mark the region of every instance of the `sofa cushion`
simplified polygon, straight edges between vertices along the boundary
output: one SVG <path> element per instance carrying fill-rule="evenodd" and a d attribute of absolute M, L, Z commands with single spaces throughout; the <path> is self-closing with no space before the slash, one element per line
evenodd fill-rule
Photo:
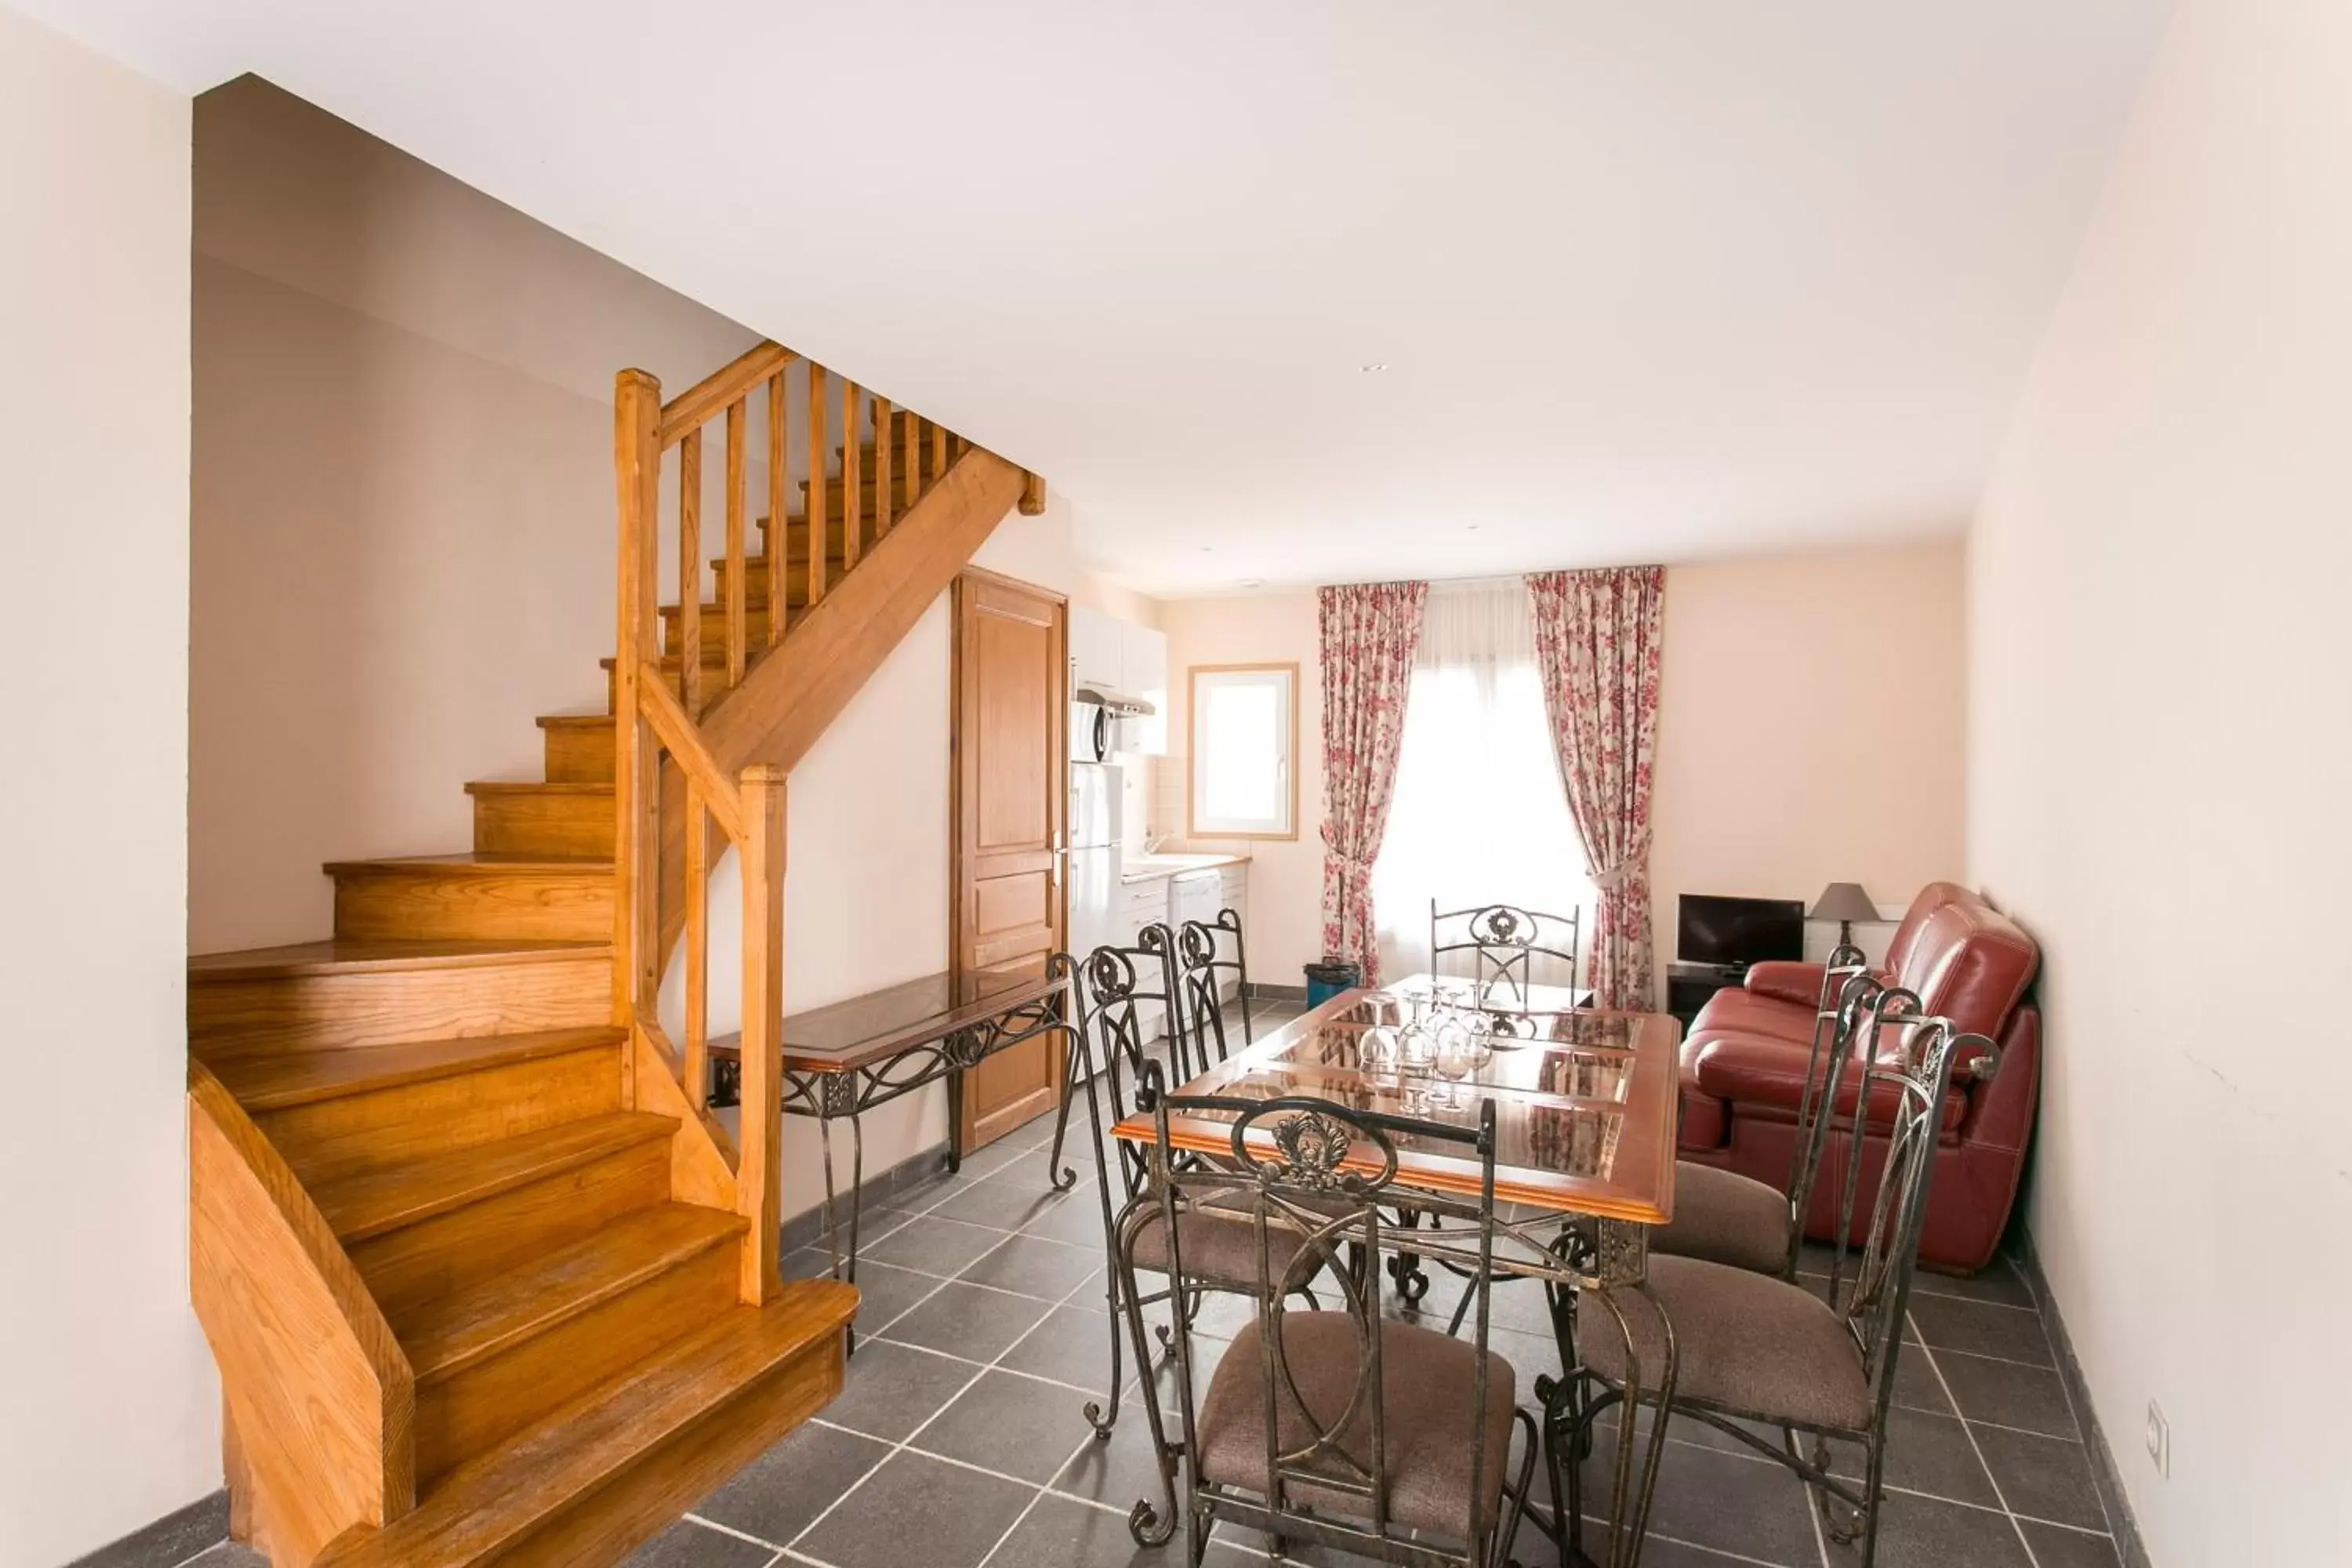
<path fill-rule="evenodd" d="M 1706 1037 L 1695 1037 L 1683 1047 L 1681 1077 L 1685 1089 L 1738 1104 L 1758 1104 L 1780 1108 L 1793 1116 L 1800 1108 L 1812 1056 L 1810 1046 L 1759 1036 L 1721 1031 Z M 1870 1125 L 1889 1127 L 1900 1100 L 1900 1089 L 1891 1082 L 1874 1084 L 1869 1110 Z M 1850 1119 L 1863 1078 L 1859 1063 L 1849 1063 L 1836 1099 L 1836 1116 Z M 1958 1084 L 1947 1094 L 1941 1127 L 1948 1135 L 1958 1128 L 1968 1111 L 1967 1085 Z"/>
<path fill-rule="evenodd" d="M 1954 900 L 1936 910 L 1922 922 L 1917 937 L 1896 973 L 1898 984 L 1918 995 L 1926 1014 L 1949 1018 L 1960 1031 L 1998 1038 L 2035 973 L 2039 949 L 2012 921 L 1980 900 Z"/>
<path fill-rule="evenodd" d="M 1690 1037 L 1726 1030 L 1808 1043 L 1811 1040 L 1816 1012 L 1812 1004 L 1797 1005 L 1738 988 L 1727 987 L 1714 994 L 1695 1016 L 1689 1031 Z"/>

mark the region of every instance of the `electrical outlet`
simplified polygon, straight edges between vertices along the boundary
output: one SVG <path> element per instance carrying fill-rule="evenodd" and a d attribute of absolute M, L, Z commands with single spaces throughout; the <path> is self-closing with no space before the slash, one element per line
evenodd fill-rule
<path fill-rule="evenodd" d="M 2168 1424 L 2158 1405 L 2152 1399 L 2147 1405 L 2147 1445 L 2149 1456 L 2160 1477 L 2169 1479 L 2169 1436 Z"/>

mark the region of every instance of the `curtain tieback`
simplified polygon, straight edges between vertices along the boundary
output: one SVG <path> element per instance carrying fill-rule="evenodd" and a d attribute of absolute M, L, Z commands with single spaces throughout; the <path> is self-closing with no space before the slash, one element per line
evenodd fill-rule
<path fill-rule="evenodd" d="M 1645 870 L 1647 855 L 1650 846 L 1650 836 L 1645 829 L 1615 865 L 1590 872 L 1596 889 L 1603 893 L 1615 892 L 1625 881 L 1638 871 Z"/>

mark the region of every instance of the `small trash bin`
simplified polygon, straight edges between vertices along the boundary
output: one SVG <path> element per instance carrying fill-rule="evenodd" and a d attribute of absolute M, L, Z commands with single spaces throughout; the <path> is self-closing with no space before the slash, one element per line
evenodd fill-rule
<path fill-rule="evenodd" d="M 1361 982 L 1360 967 L 1355 963 L 1328 956 L 1320 962 L 1304 965 L 1307 1006 L 1311 1009 L 1344 991 L 1358 986 Z"/>

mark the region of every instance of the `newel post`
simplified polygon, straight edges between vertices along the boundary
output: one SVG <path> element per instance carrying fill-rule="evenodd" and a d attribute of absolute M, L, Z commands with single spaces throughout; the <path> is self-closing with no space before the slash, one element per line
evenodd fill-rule
<path fill-rule="evenodd" d="M 614 698 L 615 783 L 614 1024 L 632 1028 L 640 1004 L 650 1008 L 657 982 L 658 948 L 650 930 L 655 900 L 639 896 L 656 863 L 652 825 L 658 796 L 657 750 L 641 711 L 638 689 L 643 662 L 658 657 L 656 632 L 660 384 L 652 374 L 630 368 L 616 374 L 614 405 L 614 449 L 618 520 L 618 584 Z"/>
<path fill-rule="evenodd" d="M 769 764 L 754 764 L 741 774 L 743 835 L 740 849 L 743 892 L 740 1157 L 737 1173 L 738 1210 L 751 1225 L 743 1257 L 740 1300 L 751 1305 L 771 1300 L 780 1289 L 778 1255 L 781 1215 L 780 1149 L 782 1120 L 782 920 L 785 849 L 785 771 Z"/>

